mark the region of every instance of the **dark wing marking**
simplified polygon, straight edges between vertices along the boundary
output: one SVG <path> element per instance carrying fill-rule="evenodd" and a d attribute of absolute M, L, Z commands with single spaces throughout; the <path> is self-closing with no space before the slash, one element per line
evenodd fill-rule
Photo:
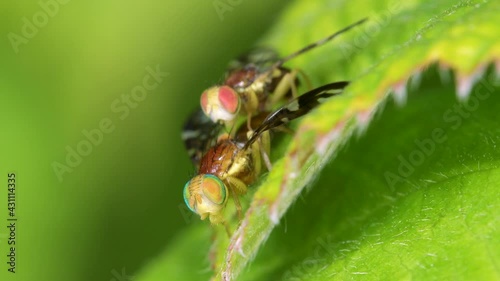
<path fill-rule="evenodd" d="M 289 122 L 306 114 L 319 105 L 325 99 L 335 95 L 341 94 L 343 90 L 350 82 L 345 81 L 330 83 L 307 92 L 270 114 L 254 132 L 249 140 L 245 143 L 244 149 L 248 148 L 264 131 L 269 130 Z"/>
<path fill-rule="evenodd" d="M 276 68 L 282 66 L 285 62 L 290 60 L 296 57 L 301 54 L 306 52 L 314 48 L 324 44 L 338 36 L 346 32 L 354 27 L 359 25 L 365 22 L 368 18 L 365 18 L 348 26 L 330 35 L 329 36 L 309 45 L 281 59 L 277 62 L 274 64 L 273 68 Z"/>
<path fill-rule="evenodd" d="M 208 117 L 204 113 L 200 108 L 190 115 L 184 124 L 181 136 L 189 156 L 195 166 L 198 167 L 199 162 L 204 153 L 216 142 L 217 138 L 223 127 L 222 125 L 215 123 Z"/>

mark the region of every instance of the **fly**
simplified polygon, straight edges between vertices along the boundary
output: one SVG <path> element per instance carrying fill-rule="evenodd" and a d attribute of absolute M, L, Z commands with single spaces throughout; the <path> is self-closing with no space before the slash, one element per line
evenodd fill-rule
<path fill-rule="evenodd" d="M 203 92 L 200 99 L 201 107 L 203 111 L 213 122 L 226 124 L 229 128 L 233 125 L 236 118 L 239 114 L 246 114 L 247 120 L 247 125 L 250 129 L 251 117 L 261 112 L 269 112 L 279 101 L 283 101 L 288 96 L 296 97 L 296 89 L 299 82 L 297 78 L 300 71 L 296 69 L 292 70 L 283 66 L 284 63 L 318 46 L 325 44 L 339 35 L 344 33 L 356 26 L 364 23 L 367 19 L 365 18 L 338 31 L 287 56 L 280 59 L 277 53 L 271 49 L 263 48 L 255 49 L 247 54 L 230 63 L 228 72 L 222 85 L 215 86 L 208 89 Z"/>
<path fill-rule="evenodd" d="M 183 194 L 185 202 L 189 209 L 200 216 L 202 220 L 208 217 L 212 224 L 223 224 L 228 234 L 230 233 L 227 223 L 224 218 L 223 212 L 230 197 L 233 199 L 240 218 L 241 216 L 241 208 L 238 197 L 247 193 L 247 188 L 257 180 L 262 171 L 263 154 L 270 152 L 270 141 L 269 130 L 274 129 L 306 114 L 319 105 L 324 99 L 340 94 L 349 82 L 342 81 L 328 84 L 314 89 L 294 99 L 269 115 L 257 126 L 255 131 L 250 131 L 242 137 L 233 138 L 227 134 L 219 139 L 200 159 L 197 175 L 187 182 L 184 188 Z M 238 132 L 235 136 L 242 136 Z M 247 128 L 242 125 L 243 131 Z"/>

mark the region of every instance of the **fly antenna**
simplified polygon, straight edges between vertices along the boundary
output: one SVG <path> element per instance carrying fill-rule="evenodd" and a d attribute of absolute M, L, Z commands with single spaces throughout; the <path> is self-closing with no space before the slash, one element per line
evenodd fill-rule
<path fill-rule="evenodd" d="M 329 36 L 309 45 L 303 48 L 298 51 L 287 56 L 276 62 L 273 66 L 273 68 L 277 68 L 281 66 L 286 62 L 318 46 L 320 46 L 324 44 L 333 39 L 339 35 L 346 32 L 351 29 L 363 23 L 368 20 L 368 18 L 364 18 L 364 19 L 358 21 L 334 33 Z"/>

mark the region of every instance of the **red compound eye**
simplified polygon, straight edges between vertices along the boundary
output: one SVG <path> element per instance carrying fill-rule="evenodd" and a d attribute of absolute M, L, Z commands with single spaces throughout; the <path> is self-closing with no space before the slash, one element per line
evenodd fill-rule
<path fill-rule="evenodd" d="M 232 114 L 238 113 L 237 112 L 239 108 L 240 102 L 238 94 L 231 88 L 227 86 L 223 86 L 219 88 L 218 97 L 221 103 L 225 110 Z"/>
<path fill-rule="evenodd" d="M 201 106 L 203 111 L 206 113 L 207 113 L 208 100 L 208 96 L 207 91 L 204 91 L 201 96 L 200 101 Z"/>

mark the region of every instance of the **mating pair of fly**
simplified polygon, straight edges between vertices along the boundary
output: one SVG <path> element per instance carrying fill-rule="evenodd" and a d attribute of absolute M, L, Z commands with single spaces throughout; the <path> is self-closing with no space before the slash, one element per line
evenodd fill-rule
<path fill-rule="evenodd" d="M 297 92 L 299 70 L 292 70 L 283 66 L 284 63 L 307 51 L 324 44 L 341 34 L 367 21 L 363 19 L 325 38 L 307 46 L 288 56 L 281 58 L 273 50 L 261 48 L 254 50 L 230 63 L 223 85 L 210 88 L 203 92 L 200 99 L 201 109 L 190 116 L 183 128 L 182 138 L 193 163 L 198 166 L 197 175 L 185 184 L 183 195 L 185 202 L 189 209 L 200 216 L 202 220 L 208 217 L 212 224 L 223 224 L 230 235 L 229 227 L 224 217 L 223 212 L 230 197 L 234 200 L 238 215 L 241 219 L 241 208 L 239 197 L 247 192 L 247 187 L 256 181 L 261 173 L 264 164 L 270 169 L 271 164 L 269 160 L 270 144 L 269 130 L 281 127 L 289 122 L 306 114 L 329 97 L 340 94 L 350 82 L 344 81 L 327 84 L 309 91 L 299 96 Z M 233 130 L 239 115 L 246 116 L 246 121 L 237 130 Z M 285 105 L 271 112 L 276 105 L 284 102 Z M 229 133 L 220 134 L 223 128 L 230 129 Z"/>

